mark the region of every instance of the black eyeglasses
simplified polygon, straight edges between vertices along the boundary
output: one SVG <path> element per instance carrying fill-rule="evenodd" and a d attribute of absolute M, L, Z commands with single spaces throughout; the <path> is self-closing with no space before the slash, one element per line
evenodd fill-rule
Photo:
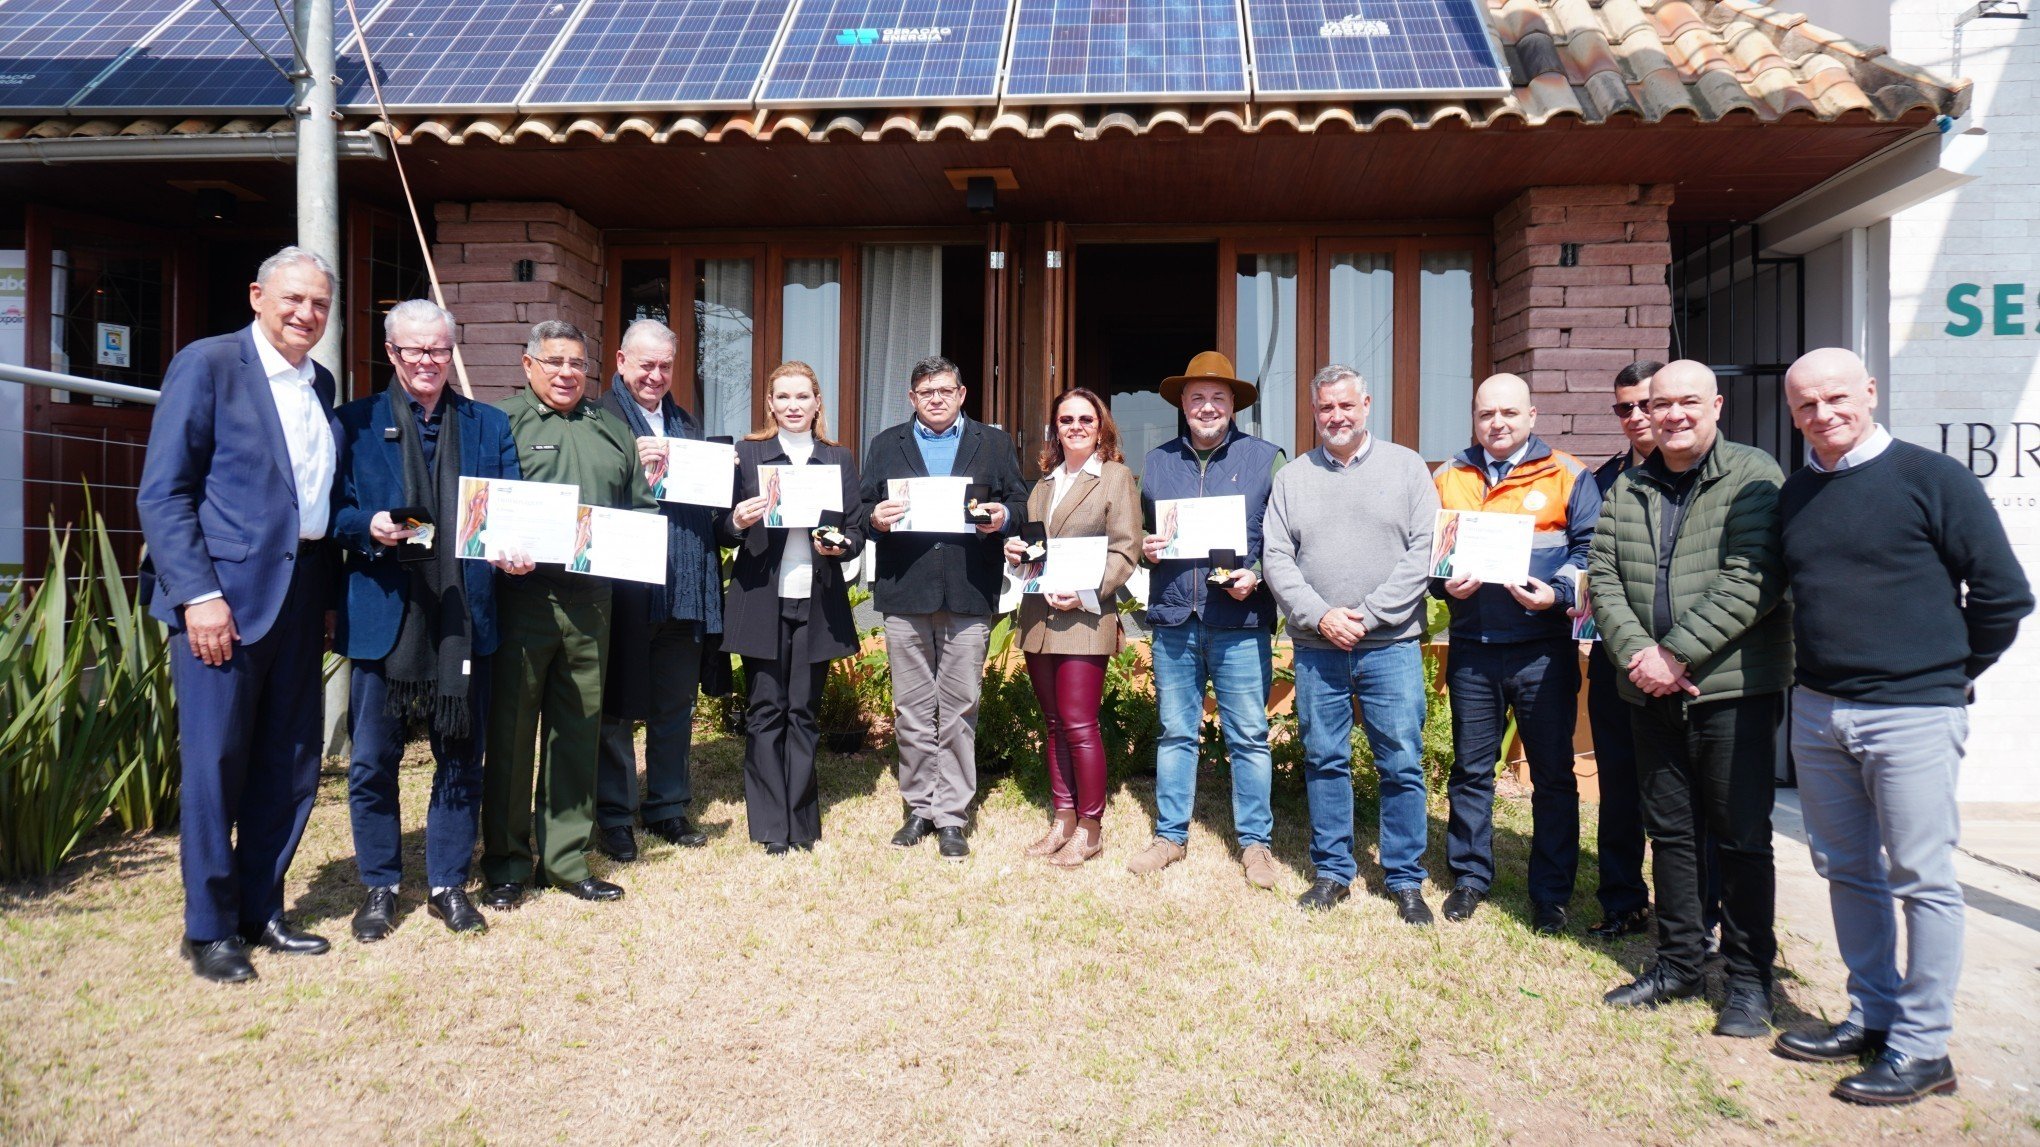
<path fill-rule="evenodd" d="M 454 353 L 452 347 L 418 347 L 392 346 L 395 357 L 408 364 L 419 364 L 428 360 L 434 363 L 443 364 L 450 362 Z"/>
<path fill-rule="evenodd" d="M 1614 414 L 1620 419 L 1625 419 L 1638 410 L 1645 409 L 1645 404 L 1638 402 L 1614 402 L 1611 407 Z"/>

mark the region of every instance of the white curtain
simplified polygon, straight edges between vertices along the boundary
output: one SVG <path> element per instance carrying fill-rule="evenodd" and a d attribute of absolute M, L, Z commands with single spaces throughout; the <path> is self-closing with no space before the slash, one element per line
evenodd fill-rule
<path fill-rule="evenodd" d="M 1439 461 L 1468 447 L 1472 440 L 1471 406 L 1473 391 L 1473 253 L 1469 251 L 1433 251 L 1422 255 L 1420 279 L 1420 428 L 1418 448 L 1425 458 Z"/>
<path fill-rule="evenodd" d="M 863 248 L 860 348 L 860 454 L 874 435 L 911 417 L 912 407 L 907 393 L 911 367 L 920 359 L 941 353 L 942 249 L 936 245 L 874 245 Z"/>
<path fill-rule="evenodd" d="M 1372 400 L 1369 421 L 1370 431 L 1392 441 L 1394 432 L 1394 352 L 1393 273 L 1391 253 L 1354 252 L 1335 256 L 1331 265 L 1329 350 L 1332 361 L 1354 367 L 1366 380 Z"/>
<path fill-rule="evenodd" d="M 695 300 L 696 336 L 695 357 L 703 404 L 702 418 L 705 434 L 740 438 L 754 429 L 752 409 L 754 345 L 753 266 L 749 259 L 704 260 L 700 265 L 701 279 Z"/>
<path fill-rule="evenodd" d="M 790 258 L 785 261 L 782 294 L 782 331 L 781 360 L 800 360 L 813 368 L 820 382 L 825 415 L 831 438 L 836 436 L 843 422 L 840 412 L 841 292 L 840 260 L 833 258 Z"/>
<path fill-rule="evenodd" d="M 1237 416 L 1241 430 L 1266 438 L 1291 454 L 1295 454 L 1296 382 L 1295 374 L 1297 321 L 1296 302 L 1297 256 L 1291 252 L 1242 255 L 1236 274 L 1236 368 L 1240 379 L 1255 383 L 1259 393 L 1256 403 Z"/>

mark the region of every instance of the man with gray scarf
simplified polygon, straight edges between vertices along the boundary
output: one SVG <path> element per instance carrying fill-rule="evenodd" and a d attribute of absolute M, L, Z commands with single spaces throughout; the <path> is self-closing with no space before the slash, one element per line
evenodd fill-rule
<path fill-rule="evenodd" d="M 503 413 L 446 388 L 456 331 L 453 316 L 429 300 L 401 302 L 387 314 L 385 351 L 396 375 L 387 391 L 343 405 L 336 413 L 339 439 L 332 523 L 346 561 L 346 600 L 339 616 L 334 648 L 351 660 L 349 805 L 359 869 L 367 894 L 351 925 L 361 943 L 380 941 L 394 931 L 401 871 L 398 765 L 413 725 L 428 733 L 436 765 L 425 830 L 430 913 L 456 932 L 485 930 L 485 923 L 464 892 L 477 831 L 489 694 L 489 660 L 498 643 L 493 568 L 482 562 L 462 562 L 454 551 L 453 532 L 461 476 L 516 479 L 521 475 L 510 425 Z M 497 563 L 514 574 L 529 568 Z"/>
<path fill-rule="evenodd" d="M 708 839 L 686 818 L 692 795 L 690 771 L 691 731 L 705 644 L 722 630 L 722 573 L 711 508 L 663 501 L 658 506 L 668 523 L 667 580 L 663 586 L 620 581 L 612 585 L 612 628 L 606 670 L 597 785 L 597 847 L 614 861 L 629 862 L 638 856 L 632 821 L 641 819 L 647 833 L 681 847 L 702 847 Z M 664 438 L 703 439 L 700 424 L 670 395 L 678 336 L 657 319 L 640 319 L 626 328 L 616 358 L 616 375 L 599 405 L 626 423 L 637 440 L 640 462 L 650 476 L 663 475 L 667 457 Z M 641 801 L 633 730 L 639 720 L 646 724 L 643 795 Z"/>

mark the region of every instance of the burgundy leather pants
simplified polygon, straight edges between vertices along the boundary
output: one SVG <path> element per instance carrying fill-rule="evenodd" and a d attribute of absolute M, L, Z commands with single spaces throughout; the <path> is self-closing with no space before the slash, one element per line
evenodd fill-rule
<path fill-rule="evenodd" d="M 1098 722 L 1107 657 L 1103 655 L 1026 654 L 1027 667 L 1045 722 L 1044 752 L 1055 810 L 1075 810 L 1080 819 L 1101 820 L 1106 798 L 1106 759 Z"/>

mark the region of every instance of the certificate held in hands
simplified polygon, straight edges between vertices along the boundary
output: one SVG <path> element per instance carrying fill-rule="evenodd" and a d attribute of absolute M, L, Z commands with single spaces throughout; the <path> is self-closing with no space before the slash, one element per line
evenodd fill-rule
<path fill-rule="evenodd" d="M 1164 560 L 1174 559 L 1204 561 L 1211 552 L 1221 550 L 1243 553 L 1248 549 L 1244 495 L 1158 500 L 1155 505 L 1157 532 L 1167 543 L 1159 556 Z"/>
<path fill-rule="evenodd" d="M 669 522 L 660 514 L 582 504 L 578 506 L 574 551 L 566 567 L 569 572 L 662 585 L 667 578 L 667 548 L 669 541 Z"/>
<path fill-rule="evenodd" d="M 666 444 L 668 460 L 665 474 L 653 492 L 660 501 L 727 509 L 731 506 L 737 457 L 729 438 L 721 436 L 705 441 L 668 438 L 663 440 Z"/>
<path fill-rule="evenodd" d="M 1521 586 L 1527 582 L 1535 519 L 1533 515 L 1451 510 L 1439 510 L 1436 515 L 1431 556 L 1431 576 L 1443 579 L 1471 578 L 1484 583 Z"/>
<path fill-rule="evenodd" d="M 904 515 L 892 526 L 892 532 L 969 533 L 973 528 L 966 518 L 966 493 L 970 485 L 969 479 L 961 477 L 888 478 L 888 499 L 902 503 L 906 507 Z"/>
<path fill-rule="evenodd" d="M 822 511 L 843 512 L 841 467 L 834 465 L 762 465 L 758 467 L 760 493 L 768 499 L 763 524 L 769 528 L 810 529 L 820 524 Z"/>
<path fill-rule="evenodd" d="M 521 559 L 539 563 L 567 564 L 573 556 L 580 491 L 576 485 L 464 476 L 460 479 L 456 539 L 458 557 L 491 561 Z"/>

